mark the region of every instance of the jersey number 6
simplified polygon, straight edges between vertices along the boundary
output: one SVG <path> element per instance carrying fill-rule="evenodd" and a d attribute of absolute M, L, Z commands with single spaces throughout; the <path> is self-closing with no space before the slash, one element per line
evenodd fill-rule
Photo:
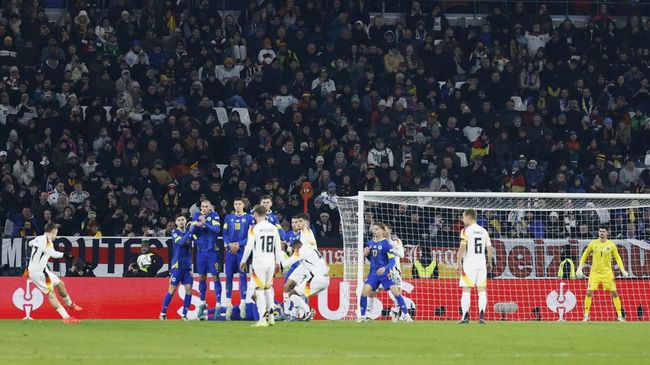
<path fill-rule="evenodd" d="M 480 237 L 476 237 L 474 241 L 475 243 L 475 254 L 481 254 L 483 253 L 483 249 Z"/>

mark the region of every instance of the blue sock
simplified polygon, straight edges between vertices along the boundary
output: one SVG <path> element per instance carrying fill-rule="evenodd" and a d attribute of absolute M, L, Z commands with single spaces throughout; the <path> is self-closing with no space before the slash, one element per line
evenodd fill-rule
<path fill-rule="evenodd" d="M 360 301 L 361 316 L 363 317 L 366 315 L 367 303 L 367 297 L 365 296 L 361 296 Z"/>
<path fill-rule="evenodd" d="M 186 316 L 189 307 L 191 303 L 192 296 L 190 293 L 186 293 L 188 294 L 185 294 L 183 305 L 183 316 Z"/>
<path fill-rule="evenodd" d="M 202 302 L 205 302 L 206 296 L 207 287 L 206 280 L 201 280 L 203 281 L 199 281 L 199 286 L 200 298 Z"/>
<path fill-rule="evenodd" d="M 245 300 L 247 293 L 247 277 L 246 273 L 241 273 L 240 276 L 240 283 L 239 281 L 240 287 L 240 291 L 241 301 L 242 303 L 246 301 Z"/>
<path fill-rule="evenodd" d="M 218 276 L 214 279 L 214 283 L 216 298 L 216 304 L 220 305 L 221 301 L 222 286 L 221 285 L 220 277 L 217 275 Z"/>
<path fill-rule="evenodd" d="M 233 283 L 234 273 L 229 270 L 227 270 L 226 273 L 226 298 L 230 299 L 231 297 L 232 299 L 232 291 Z"/>
<path fill-rule="evenodd" d="M 395 299 L 401 309 L 403 313 L 408 313 L 408 309 L 406 306 L 404 298 L 400 295 L 398 296 L 396 296 Z"/>
<path fill-rule="evenodd" d="M 165 296 L 163 302 L 161 313 L 166 314 L 169 304 L 172 298 L 172 293 L 171 295 L 168 291 Z"/>

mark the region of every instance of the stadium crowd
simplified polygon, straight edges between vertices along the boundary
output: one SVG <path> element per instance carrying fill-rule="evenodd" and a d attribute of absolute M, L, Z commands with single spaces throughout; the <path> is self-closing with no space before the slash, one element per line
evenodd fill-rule
<path fill-rule="evenodd" d="M 303 210 L 302 188 L 309 182 L 314 193 L 308 204 L 319 237 L 339 235 L 336 196 L 352 196 L 359 190 L 446 191 L 650 192 L 650 170 L 645 151 L 650 149 L 650 20 L 644 22 L 633 9 L 625 22 L 616 22 L 603 4 L 581 29 L 567 19 L 554 26 L 544 4 L 531 11 L 519 2 L 509 14 L 496 5 L 481 26 L 469 26 L 463 18 L 450 22 L 439 4 L 427 9 L 412 0 L 398 19 L 369 14 L 365 1 L 266 0 L 248 2 L 237 15 L 217 11 L 212 1 L 204 0 L 189 8 L 184 1 L 143 1 L 139 8 L 117 0 L 105 11 L 78 0 L 57 19 L 49 19 L 38 1 L 10 0 L 0 19 L 0 125 L 1 217 L 9 219 L 14 237 L 33 235 L 50 220 L 60 223 L 59 235 L 170 235 L 173 213 L 196 210 L 200 200 L 209 199 L 222 216 L 230 212 L 232 197 L 241 196 L 254 205 L 262 195 L 272 195 L 279 215 L 289 217 Z"/>

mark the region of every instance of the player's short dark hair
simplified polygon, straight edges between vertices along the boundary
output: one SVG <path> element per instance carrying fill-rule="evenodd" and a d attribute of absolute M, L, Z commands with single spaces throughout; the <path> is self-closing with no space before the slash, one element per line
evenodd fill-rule
<path fill-rule="evenodd" d="M 601 229 L 607 230 L 605 231 L 609 232 L 609 227 L 602 225 L 601 227 L 600 225 L 598 229 L 600 230 Z"/>
<path fill-rule="evenodd" d="M 476 220 L 477 216 L 476 211 L 473 209 L 467 209 L 466 211 L 465 209 L 464 215 L 473 219 Z"/>
<path fill-rule="evenodd" d="M 45 225 L 44 230 L 45 233 L 49 233 L 57 229 L 58 229 L 58 225 L 56 223 L 50 222 Z"/>
<path fill-rule="evenodd" d="M 392 231 L 393 229 L 392 225 L 388 224 L 384 224 L 384 228 L 387 230 L 388 230 Z"/>
<path fill-rule="evenodd" d="M 302 244 L 302 242 L 300 240 L 296 239 L 297 240 L 293 240 L 291 244 L 291 246 L 293 246 L 297 244 Z"/>
<path fill-rule="evenodd" d="M 183 213 L 179 213 L 175 215 L 174 220 L 180 218 L 178 217 L 183 217 L 187 219 L 187 216 Z"/>
<path fill-rule="evenodd" d="M 300 213 L 295 216 L 296 217 L 299 219 L 302 219 L 308 221 L 310 221 L 310 216 L 305 213 Z"/>
<path fill-rule="evenodd" d="M 263 195 L 260 200 L 260 202 L 263 200 L 269 200 L 273 201 L 272 196 L 270 195 Z"/>
<path fill-rule="evenodd" d="M 236 197 L 233 199 L 233 203 L 239 201 L 243 203 L 244 201 L 245 200 L 241 197 Z"/>
<path fill-rule="evenodd" d="M 265 207 L 261 205 L 256 205 L 253 210 L 253 213 L 256 215 L 261 216 L 265 216 L 267 213 L 267 211 Z"/>

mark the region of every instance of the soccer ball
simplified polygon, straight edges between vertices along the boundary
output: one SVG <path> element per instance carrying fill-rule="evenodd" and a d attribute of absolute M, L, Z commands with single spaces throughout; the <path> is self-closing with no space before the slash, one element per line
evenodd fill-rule
<path fill-rule="evenodd" d="M 143 254 L 137 257 L 137 264 L 140 269 L 140 270 L 144 271 L 150 266 L 152 262 L 150 256 L 146 255 L 147 254 Z"/>

